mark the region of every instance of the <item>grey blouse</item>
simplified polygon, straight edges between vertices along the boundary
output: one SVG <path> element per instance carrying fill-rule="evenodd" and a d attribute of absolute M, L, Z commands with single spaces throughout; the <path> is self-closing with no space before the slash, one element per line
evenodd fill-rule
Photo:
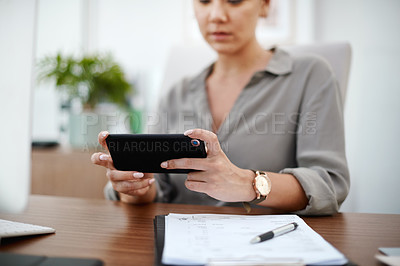
<path fill-rule="evenodd" d="M 256 72 L 239 96 L 229 114 L 218 130 L 217 135 L 222 148 L 232 163 L 242 168 L 253 169 L 292 174 L 299 180 L 309 200 L 308 206 L 297 214 L 322 215 L 336 213 L 348 194 L 350 181 L 345 153 L 343 107 L 337 81 L 329 65 L 321 58 L 313 55 L 293 56 L 277 48 L 265 70 Z M 151 133 L 183 133 L 186 129 L 199 128 L 211 130 L 212 118 L 208 104 L 205 81 L 212 70 L 213 64 L 195 77 L 184 79 L 165 94 L 161 99 L 158 111 L 147 116 L 147 130 Z M 187 189 L 184 184 L 187 175 L 177 174 L 156 174 L 158 192 L 157 201 L 165 202 L 224 206 L 241 206 L 240 203 L 220 202 L 203 193 L 193 192 Z M 115 194 L 108 191 L 108 195 Z"/>

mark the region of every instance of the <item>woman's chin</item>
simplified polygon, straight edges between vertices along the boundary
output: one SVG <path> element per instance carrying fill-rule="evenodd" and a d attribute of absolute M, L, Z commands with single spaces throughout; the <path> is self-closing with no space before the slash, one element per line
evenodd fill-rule
<path fill-rule="evenodd" d="M 233 45 L 229 43 L 225 43 L 221 42 L 217 43 L 213 42 L 214 43 L 209 43 L 209 44 L 213 50 L 219 54 L 233 54 L 237 53 L 240 49 L 235 45 Z"/>

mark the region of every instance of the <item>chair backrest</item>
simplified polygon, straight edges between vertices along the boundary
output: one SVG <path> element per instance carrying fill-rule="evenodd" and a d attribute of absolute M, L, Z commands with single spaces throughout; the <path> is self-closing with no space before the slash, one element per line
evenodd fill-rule
<path fill-rule="evenodd" d="M 343 102 L 345 102 L 351 63 L 351 47 L 349 43 L 345 42 L 339 42 L 337 43 L 314 44 L 304 45 L 281 46 L 282 49 L 293 55 L 298 54 L 315 54 L 320 56 L 327 60 L 331 67 L 338 81 L 340 89 Z"/>
<path fill-rule="evenodd" d="M 203 69 L 217 59 L 217 55 L 210 47 L 206 46 L 191 46 L 188 45 L 184 46 L 173 46 L 170 51 L 167 59 L 164 74 L 164 78 L 161 89 L 169 89 L 173 85 L 184 77 L 194 75 L 198 73 Z"/>
<path fill-rule="evenodd" d="M 204 46 L 176 46 L 171 49 L 166 65 L 166 69 L 164 73 L 164 80 L 162 84 L 162 89 L 167 89 L 182 78 L 188 76 L 196 74 L 212 62 L 216 60 L 217 55 L 211 48 Z M 304 45 L 278 46 L 293 55 L 300 54 L 305 54 L 309 53 L 316 54 L 326 59 L 331 66 L 338 80 L 343 101 L 345 102 L 346 93 L 349 75 L 351 60 L 351 47 L 349 43 L 345 42 L 339 42 L 335 43 L 316 44 Z"/>

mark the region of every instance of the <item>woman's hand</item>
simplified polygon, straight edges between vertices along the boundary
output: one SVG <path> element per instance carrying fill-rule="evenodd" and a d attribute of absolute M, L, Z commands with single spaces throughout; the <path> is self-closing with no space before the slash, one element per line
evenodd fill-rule
<path fill-rule="evenodd" d="M 252 184 L 254 177 L 254 173 L 250 170 L 242 169 L 234 165 L 227 157 L 221 148 L 216 134 L 206 130 L 200 129 L 193 129 L 185 132 L 184 134 L 194 139 L 199 139 L 205 141 L 207 149 L 207 158 L 187 158 L 170 160 L 162 163 L 161 167 L 168 169 L 195 169 L 201 171 L 190 172 L 185 183 L 186 187 L 192 191 L 203 192 L 216 199 L 227 202 L 252 201 L 256 196 Z"/>
<path fill-rule="evenodd" d="M 107 176 L 109 180 L 110 180 L 115 191 L 119 192 L 122 201 L 133 203 L 140 203 L 149 202 L 153 201 L 155 194 L 155 189 L 153 184 L 155 180 L 153 174 L 147 173 L 145 174 L 140 172 L 134 171 L 120 171 L 115 169 L 111 156 L 101 152 L 97 152 L 99 153 L 94 153 L 91 157 L 92 163 L 105 167 L 107 170 Z M 99 133 L 98 139 L 99 143 L 108 151 L 106 143 L 106 139 L 109 133 L 105 131 Z"/>

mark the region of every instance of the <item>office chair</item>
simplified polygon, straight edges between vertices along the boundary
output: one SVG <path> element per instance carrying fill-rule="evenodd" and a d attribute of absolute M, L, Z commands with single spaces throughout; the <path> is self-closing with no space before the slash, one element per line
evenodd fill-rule
<path fill-rule="evenodd" d="M 194 75 L 216 60 L 217 55 L 212 49 L 204 45 L 202 46 L 176 46 L 171 49 L 169 56 L 167 60 L 163 83 L 161 87 L 163 90 L 168 89 L 182 78 L 186 76 Z M 302 45 L 292 45 L 278 46 L 281 48 L 291 54 L 316 54 L 326 59 L 331 66 L 338 80 L 339 85 L 343 102 L 345 102 L 351 59 L 351 47 L 349 43 L 345 42 L 339 42 L 335 43 L 318 44 Z"/>
<path fill-rule="evenodd" d="M 282 46 L 280 47 L 289 53 L 294 55 L 299 54 L 315 54 L 320 56 L 327 60 L 331 67 L 338 81 L 342 98 L 344 104 L 345 102 L 347 89 L 350 69 L 351 61 L 351 47 L 349 43 L 345 42 L 339 42 L 335 43 L 315 44 L 304 45 Z"/>

